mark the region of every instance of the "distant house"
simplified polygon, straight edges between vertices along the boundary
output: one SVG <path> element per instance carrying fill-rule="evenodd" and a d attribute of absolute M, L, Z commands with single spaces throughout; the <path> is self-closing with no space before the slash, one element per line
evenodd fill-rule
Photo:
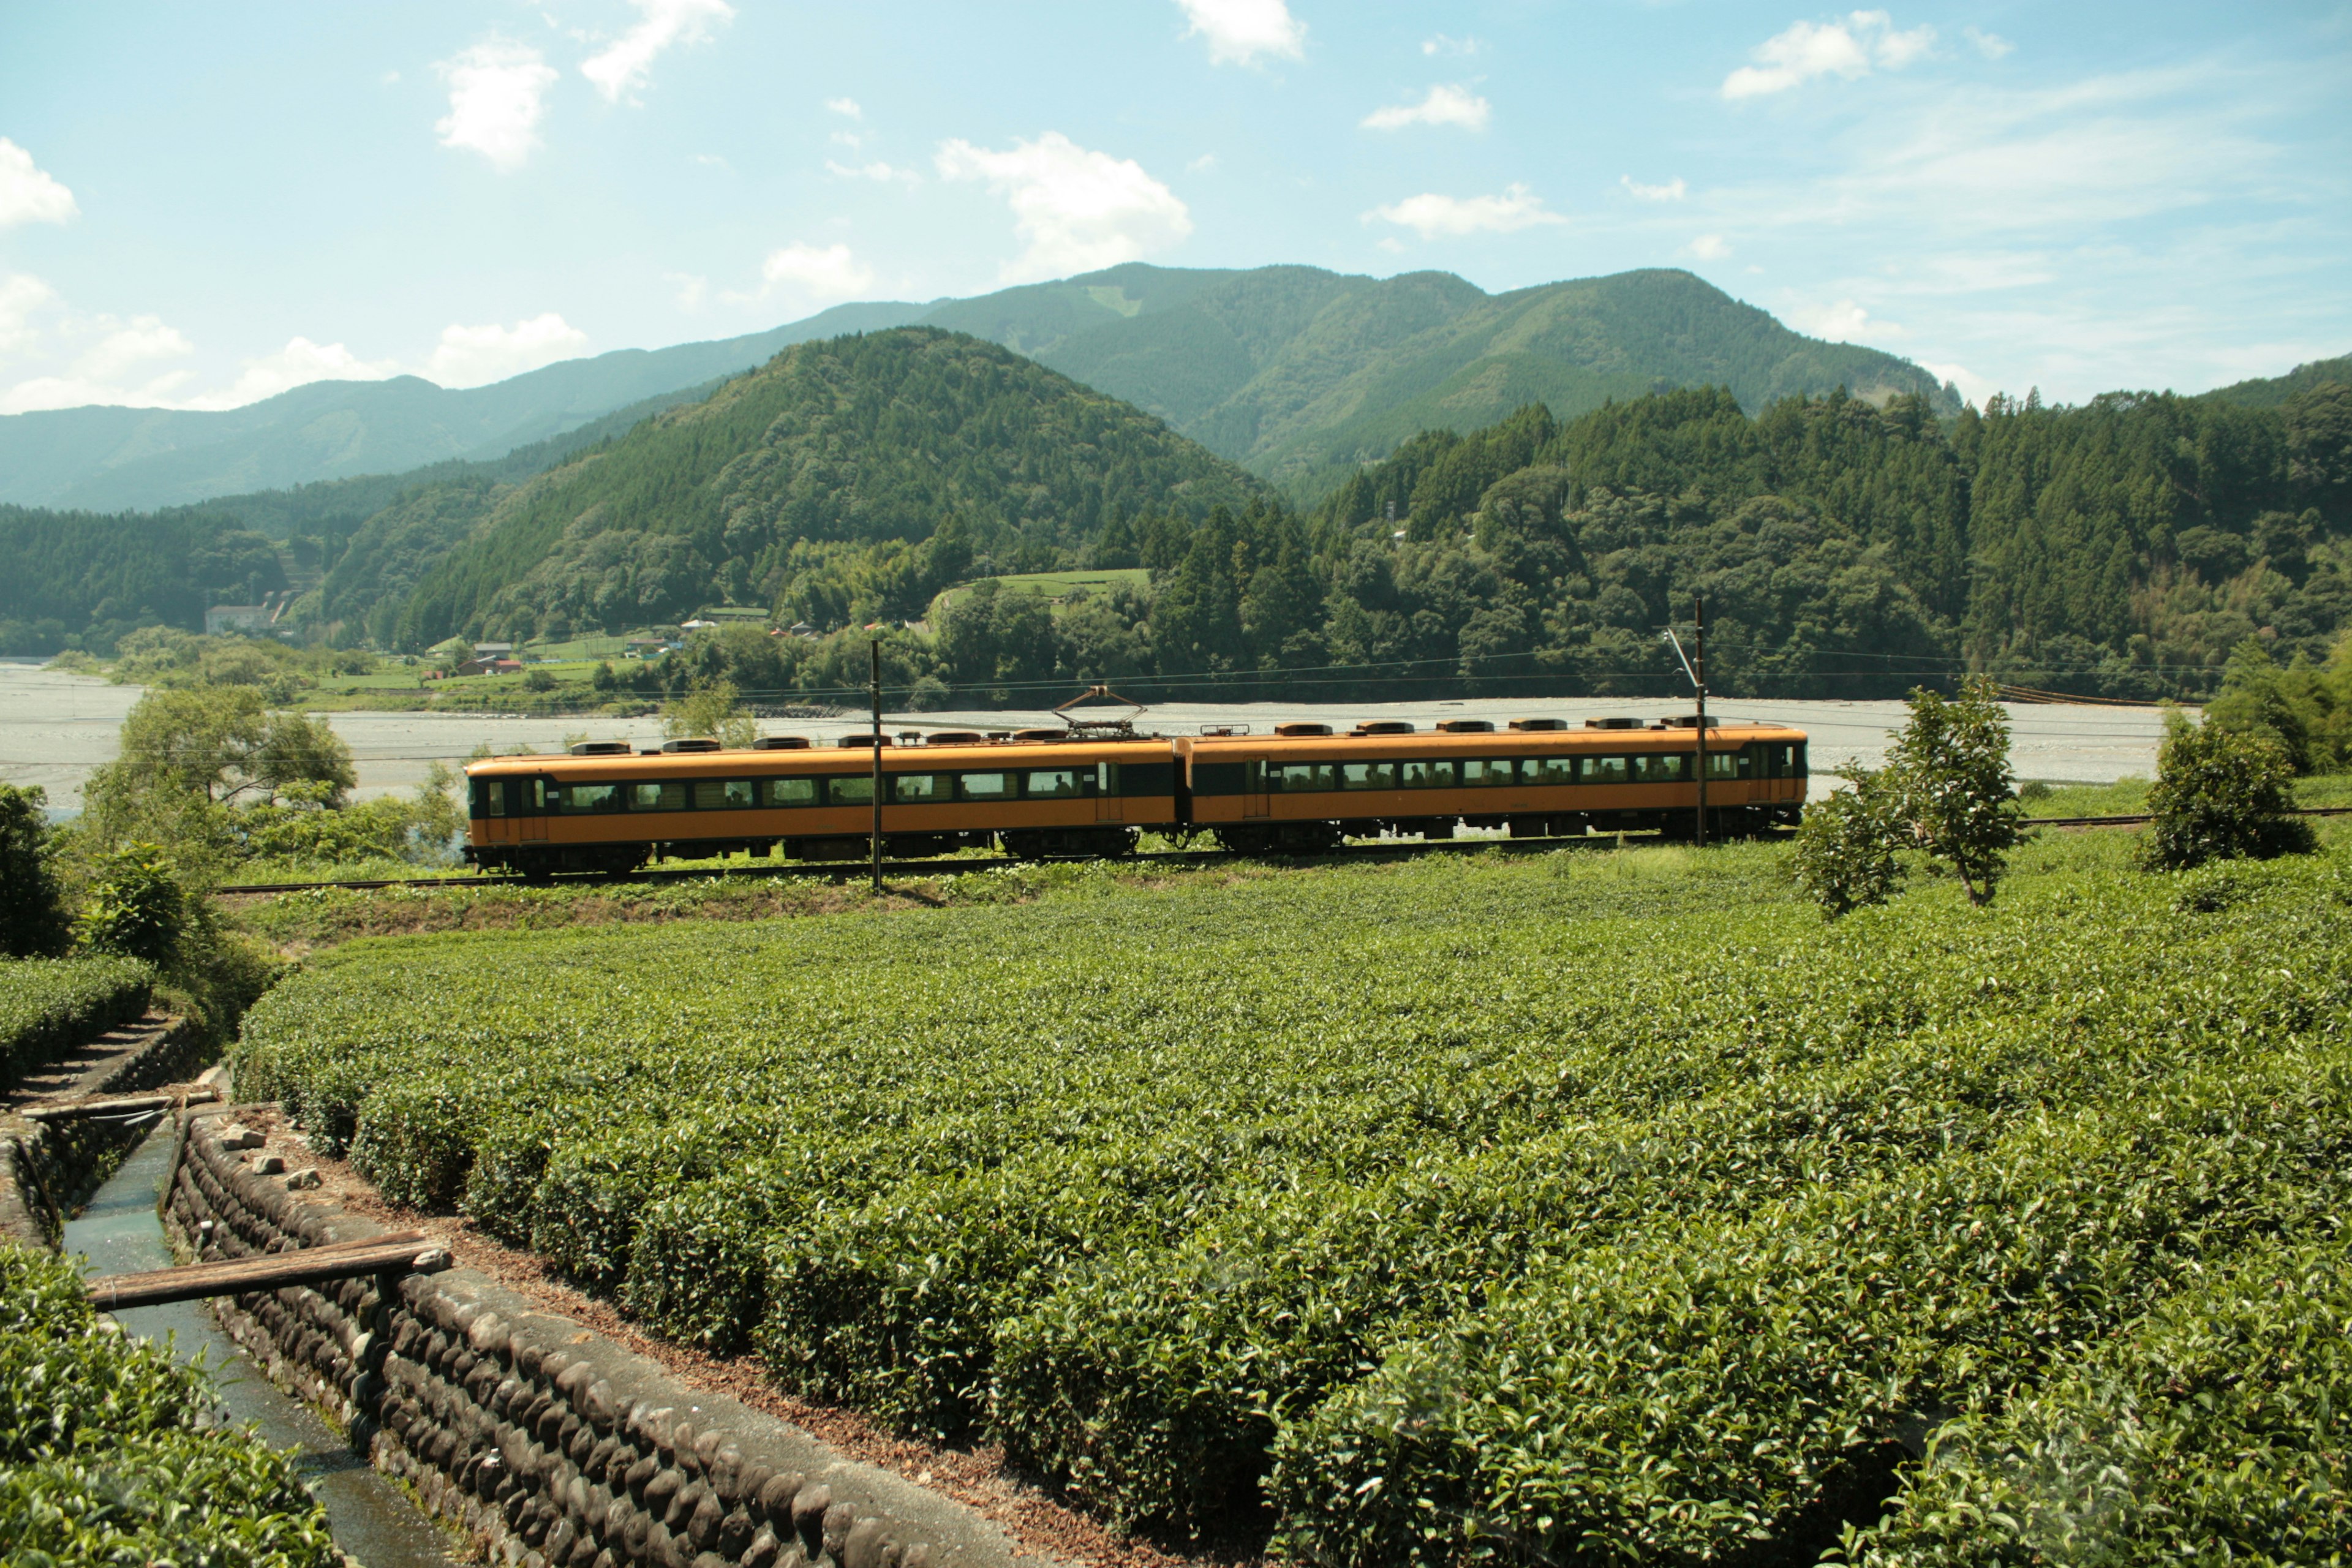
<path fill-rule="evenodd" d="M 216 605 L 205 611 L 205 631 L 207 636 L 219 636 L 233 632 L 243 633 L 268 632 L 271 619 L 270 606 L 265 605 Z"/>
<path fill-rule="evenodd" d="M 514 645 L 507 642 L 478 642 L 472 646 L 476 660 L 509 658 L 514 651 Z"/>
<path fill-rule="evenodd" d="M 519 672 L 524 668 L 521 662 L 511 658 L 479 658 L 459 664 L 449 672 L 454 676 L 464 676 L 502 674 Z"/>
<path fill-rule="evenodd" d="M 694 619 L 682 623 L 681 629 L 687 631 L 715 628 L 719 623 L 703 619 Z"/>
<path fill-rule="evenodd" d="M 797 621 L 789 629 L 789 635 L 797 637 L 814 639 L 819 636 L 817 628 L 804 621 Z"/>

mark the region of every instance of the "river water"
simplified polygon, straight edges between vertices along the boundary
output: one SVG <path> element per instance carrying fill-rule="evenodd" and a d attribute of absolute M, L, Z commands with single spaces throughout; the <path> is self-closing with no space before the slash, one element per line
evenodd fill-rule
<path fill-rule="evenodd" d="M 89 772 L 116 756 L 118 729 L 141 690 L 19 661 L 0 660 L 0 782 L 45 786 L 53 810 L 75 811 Z M 343 712 L 328 720 L 353 753 L 360 798 L 404 790 L 423 781 L 434 761 L 458 763 L 482 743 L 502 752 L 555 752 L 575 734 L 646 743 L 660 738 L 656 718 L 512 718 L 469 714 Z M 1487 719 L 1500 725 L 1514 718 L 1656 717 L 1688 710 L 1687 701 L 1593 698 L 1510 699 L 1393 703 L 1165 704 L 1142 715 L 1140 727 L 1173 734 L 1196 733 L 1203 725 L 1245 723 L 1261 734 L 1280 721 L 1320 721 L 1343 731 L 1362 720 L 1402 719 L 1424 725 L 1444 718 Z M 2152 774 L 2163 726 L 2155 710 L 2056 704 L 2010 706 L 2013 766 L 2019 778 L 2090 784 Z M 1876 767 L 1906 715 L 1902 702 L 1718 699 L 1712 709 L 1726 718 L 1785 722 L 1808 730 L 1817 793 L 1833 784 L 1827 773 L 1852 762 Z M 885 715 L 886 729 L 1009 729 L 1056 723 L 1044 710 Z M 768 721 L 762 730 L 829 742 L 861 726 L 854 716 L 825 721 Z"/>
<path fill-rule="evenodd" d="M 186 1302 L 121 1310 L 114 1314 L 129 1332 L 160 1342 L 169 1339 L 175 1357 L 185 1362 L 201 1353 L 215 1373 L 223 1404 L 235 1422 L 254 1424 L 272 1446 L 298 1450 L 297 1468 L 325 1508 L 337 1545 L 367 1568 L 440 1568 L 467 1561 L 454 1551 L 455 1539 L 425 1517 L 395 1483 L 373 1469 L 323 1417 L 269 1382 L 218 1326 L 202 1302 Z M 65 1226 L 64 1250 L 87 1256 L 86 1276 L 144 1271 L 174 1264 L 157 1211 L 157 1196 L 170 1163 L 173 1135 L 168 1126 L 155 1132 L 101 1188 L 82 1213 Z"/>

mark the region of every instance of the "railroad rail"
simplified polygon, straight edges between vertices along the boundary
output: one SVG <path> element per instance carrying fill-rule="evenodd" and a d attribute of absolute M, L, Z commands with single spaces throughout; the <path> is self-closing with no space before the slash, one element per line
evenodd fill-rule
<path fill-rule="evenodd" d="M 675 881 L 732 877 L 845 880 L 869 872 L 865 860 L 795 862 L 753 860 L 723 866 L 672 868 L 643 868 L 620 876 L 594 872 L 557 874 L 536 884 L 525 877 L 511 874 L 228 885 L 213 890 L 215 897 L 255 896 L 329 889 L 425 889 Z M 1310 857 L 1246 856 L 1223 849 L 1143 852 L 1120 858 L 1115 864 L 1199 865 L 1245 858 L 1391 859 L 1434 854 L 1483 852 L 1531 853 L 1570 847 L 1613 847 L 1616 834 L 1580 837 L 1413 840 L 1354 844 Z M 885 860 L 881 868 L 885 876 L 944 876 L 1033 865 L 1085 863 L 1093 857 L 991 858 L 935 858 Z M 2071 829 L 2142 826 L 2153 820 L 2150 813 L 2090 816 L 2026 818 L 2025 826 Z M 2352 816 L 2352 806 L 2297 808 L 2293 815 L 2310 816 Z"/>

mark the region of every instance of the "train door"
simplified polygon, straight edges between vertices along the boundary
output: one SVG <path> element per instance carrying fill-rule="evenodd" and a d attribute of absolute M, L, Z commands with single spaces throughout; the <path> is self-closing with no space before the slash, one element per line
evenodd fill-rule
<path fill-rule="evenodd" d="M 1119 784 L 1119 763 L 1098 762 L 1095 764 L 1094 818 L 1097 824 L 1115 824 L 1124 820 L 1124 802 Z"/>
<path fill-rule="evenodd" d="M 518 792 L 523 795 L 520 837 L 522 842 L 544 842 L 548 837 L 547 821 L 556 809 L 556 795 L 560 786 L 552 780 L 541 775 L 526 781 L 517 781 Z"/>
<path fill-rule="evenodd" d="M 1244 763 L 1244 818 L 1265 818 L 1270 816 L 1270 799 L 1267 779 L 1267 763 L 1262 759 Z"/>

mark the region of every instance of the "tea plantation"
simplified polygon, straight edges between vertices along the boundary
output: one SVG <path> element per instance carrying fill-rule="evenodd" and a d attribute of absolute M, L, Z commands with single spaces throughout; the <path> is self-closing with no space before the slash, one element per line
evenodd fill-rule
<path fill-rule="evenodd" d="M 46 1254 L 0 1241 L 0 1560 L 34 1568 L 58 1564 L 236 1564 L 260 1568 L 335 1568 L 347 1561 L 333 1546 L 322 1511 L 303 1486 L 289 1458 L 240 1430 L 208 1424 L 215 1406 L 203 1371 L 173 1363 L 166 1350 L 131 1337 L 92 1310 L 71 1264 Z"/>
<path fill-rule="evenodd" d="M 0 959 L 0 1084 L 8 1083 L 60 1051 L 75 1047 L 110 1028 L 138 1019 L 148 1008 L 154 975 L 146 964 L 126 957 L 86 957 L 67 959 Z"/>
<path fill-rule="evenodd" d="M 350 944 L 280 986 L 248 1016 L 237 1064 L 240 1092 L 279 1098 L 400 1201 L 462 1208 L 677 1338 L 759 1352 L 784 1384 L 944 1440 L 987 1436 L 1112 1518 L 1334 1563 L 2315 1561 L 2352 1533 L 2346 1203 L 2352 1182 L 2352 868 L 2343 855 L 2171 878 L 2130 870 L 2128 838 L 2039 844 L 1988 910 L 1936 884 L 1830 926 L 1795 899 L 1771 847 L 1327 869 L 1220 887 L 1139 887 L 1103 876 L 1036 905 L 729 925 L 389 939 Z"/>

